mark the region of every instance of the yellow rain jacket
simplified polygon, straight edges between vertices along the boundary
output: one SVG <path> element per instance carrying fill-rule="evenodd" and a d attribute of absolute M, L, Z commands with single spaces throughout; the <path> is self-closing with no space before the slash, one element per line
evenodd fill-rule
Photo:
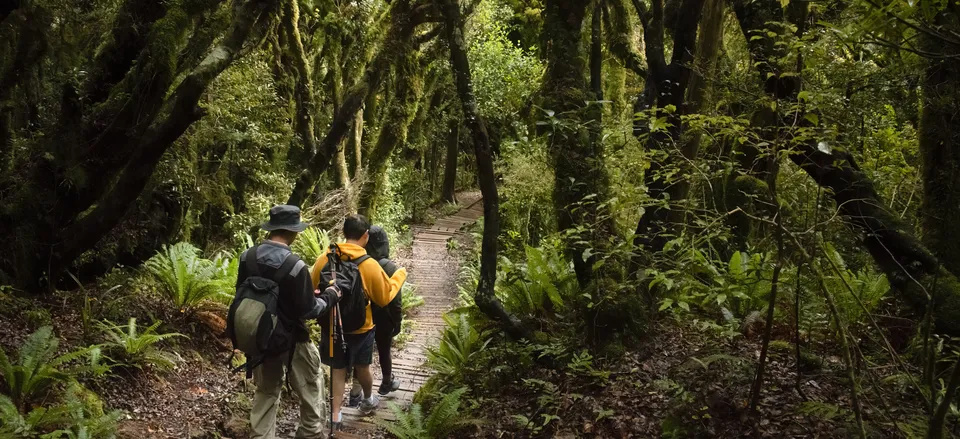
<path fill-rule="evenodd" d="M 407 277 L 407 271 L 403 268 L 398 269 L 392 277 L 388 277 L 376 260 L 369 258 L 358 266 L 364 292 L 367 296 L 371 303 L 375 303 L 379 306 L 386 307 L 397 294 Z M 356 259 L 367 254 L 366 250 L 357 244 L 347 243 L 340 243 L 341 260 Z M 314 288 L 318 288 L 320 281 L 320 272 L 328 261 L 329 250 L 318 258 L 311 272 L 311 276 Z M 364 325 L 358 330 L 351 332 L 351 334 L 363 334 L 374 328 L 371 305 L 369 302 L 366 308 L 366 317 Z M 331 327 L 333 327 L 333 313 L 330 313 Z"/>

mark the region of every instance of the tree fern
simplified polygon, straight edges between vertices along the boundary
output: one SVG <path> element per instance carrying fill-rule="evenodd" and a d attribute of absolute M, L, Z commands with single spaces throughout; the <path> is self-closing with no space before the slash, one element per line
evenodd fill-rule
<path fill-rule="evenodd" d="M 138 333 L 136 319 L 130 318 L 127 325 L 122 326 L 114 325 L 110 322 L 101 323 L 101 327 L 108 340 L 103 346 L 122 365 L 142 369 L 146 366 L 152 366 L 165 370 L 172 369 L 175 365 L 173 357 L 156 346 L 159 342 L 176 337 L 186 337 L 179 333 L 166 333 L 160 334 L 156 332 L 161 322 L 157 322 Z"/>
<path fill-rule="evenodd" d="M 222 280 L 226 275 L 223 266 L 214 261 L 201 257 L 199 249 L 186 242 L 181 242 L 164 248 L 144 264 L 145 268 L 153 275 L 160 284 L 161 290 L 173 303 L 180 311 L 190 311 L 203 300 L 213 298 L 219 294 L 229 294 L 232 289 L 225 286 Z"/>

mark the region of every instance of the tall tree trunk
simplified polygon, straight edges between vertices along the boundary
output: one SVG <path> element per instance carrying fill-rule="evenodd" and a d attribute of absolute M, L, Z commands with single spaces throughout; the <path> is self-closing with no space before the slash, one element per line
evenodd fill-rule
<path fill-rule="evenodd" d="M 455 117 L 450 120 L 447 142 L 446 159 L 444 170 L 444 176 L 441 199 L 446 202 L 456 204 L 456 180 L 459 151 L 461 121 Z"/>
<path fill-rule="evenodd" d="M 596 101 L 589 89 L 585 75 L 586 63 L 581 42 L 582 28 L 589 2 L 578 0 L 547 0 L 545 4 L 543 35 L 546 47 L 547 66 L 542 87 L 543 105 L 561 123 L 553 125 L 550 135 L 551 154 L 555 172 L 554 200 L 559 227 L 563 232 L 579 228 L 587 231 L 585 236 L 571 237 L 567 245 L 580 285 L 585 286 L 593 280 L 592 257 L 584 258 L 586 248 L 602 246 L 613 233 L 611 217 L 601 207 L 609 194 L 609 179 L 603 161 L 602 143 L 595 141 L 584 121 L 595 119 L 588 113 L 598 107 L 584 109 L 584 102 Z"/>
<path fill-rule="evenodd" d="M 456 88 L 462 104 L 463 117 L 470 132 L 477 159 L 477 172 L 484 205 L 484 228 L 481 249 L 481 259 L 480 276 L 475 298 L 475 302 L 480 310 L 495 321 L 499 322 L 507 333 L 516 338 L 529 338 L 529 332 L 518 319 L 508 313 L 496 296 L 494 290 L 496 281 L 499 226 L 499 202 L 490 141 L 473 92 L 470 67 L 464 39 L 463 21 L 458 4 L 455 0 L 435 0 L 443 15 L 446 23 L 444 30 L 450 53 L 450 62 L 455 78 Z"/>
<path fill-rule="evenodd" d="M 960 188 L 960 47 L 952 46 L 925 34 L 919 34 L 924 50 L 930 53 L 946 52 L 943 57 L 927 60 L 926 74 L 922 84 L 923 102 L 921 112 L 919 144 L 923 187 L 923 198 L 920 209 L 923 243 L 932 251 L 948 270 L 956 276 L 960 276 Z M 957 12 L 953 14 L 941 13 L 936 17 L 936 25 L 960 33 L 960 9 L 954 2 L 953 7 Z"/>
<path fill-rule="evenodd" d="M 710 101 L 710 92 L 712 88 L 707 79 L 715 76 L 720 44 L 723 38 L 723 27 L 726 5 L 724 0 L 705 0 L 703 8 L 704 13 L 700 25 L 694 66 L 688 88 L 686 107 L 684 113 L 689 114 L 700 113 L 704 105 Z M 696 157 L 699 151 L 702 137 L 701 133 L 690 133 L 685 137 L 681 151 L 685 157 Z M 681 185 L 689 187 L 689 181 L 682 181 Z M 686 194 L 686 188 L 682 191 Z"/>
<path fill-rule="evenodd" d="M 314 94 L 313 73 L 304 47 L 299 28 L 300 15 L 297 1 L 284 1 L 283 31 L 289 44 L 288 49 L 289 53 L 288 57 L 292 62 L 296 77 L 294 96 L 296 112 L 296 131 L 304 150 L 308 154 L 317 154 L 317 147 L 315 129 L 316 100 Z M 335 103 L 339 98 L 338 94 L 339 84 L 339 78 L 333 78 L 333 94 Z M 333 71 L 339 71 L 339 67 L 334 67 Z M 337 109 L 336 103 L 333 108 Z"/>
<path fill-rule="evenodd" d="M 686 199 L 689 185 L 686 181 L 689 170 L 685 163 L 695 157 L 697 150 L 675 152 L 682 139 L 683 129 L 681 117 L 688 110 L 684 102 L 691 75 L 691 67 L 696 51 L 697 30 L 704 0 L 682 0 L 673 34 L 672 60 L 667 64 L 664 43 L 664 21 L 663 0 L 652 0 L 652 11 L 648 11 L 638 1 L 634 1 L 634 6 L 644 25 L 645 52 L 647 56 L 648 70 L 644 92 L 636 105 L 635 110 L 644 109 L 652 104 L 656 110 L 654 116 L 666 122 L 666 127 L 648 133 L 645 128 L 635 127 L 635 132 L 640 138 L 645 137 L 646 147 L 651 154 L 649 167 L 644 174 L 644 181 L 650 195 L 656 203 L 645 211 L 638 222 L 634 239 L 635 244 L 651 253 L 661 251 L 665 245 L 677 232 L 673 219 L 682 214 L 682 206 L 675 206 Z"/>
<path fill-rule="evenodd" d="M 353 122 L 352 129 L 352 134 L 347 148 L 349 156 L 349 166 L 350 176 L 356 178 L 362 169 L 363 157 L 362 151 L 363 149 L 362 143 L 364 131 L 364 110 L 362 107 L 358 112 Z"/>
<path fill-rule="evenodd" d="M 396 54 L 395 73 L 395 99 L 389 107 L 379 131 L 377 142 L 368 157 L 366 168 L 367 178 L 359 193 L 358 212 L 372 219 L 376 217 L 377 197 L 382 189 L 386 176 L 388 162 L 395 149 L 406 142 L 408 129 L 416 114 L 422 90 L 422 72 L 418 58 L 418 53 L 409 40 L 398 49 L 403 51 Z"/>

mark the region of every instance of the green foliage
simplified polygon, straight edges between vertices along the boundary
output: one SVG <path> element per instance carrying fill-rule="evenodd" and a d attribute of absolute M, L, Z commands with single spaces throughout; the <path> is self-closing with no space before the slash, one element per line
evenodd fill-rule
<path fill-rule="evenodd" d="M 391 160 L 384 181 L 384 190 L 377 196 L 376 224 L 380 225 L 387 231 L 392 247 L 402 247 L 410 243 L 412 235 L 408 236 L 410 222 L 422 221 L 430 202 L 432 198 L 428 181 L 411 166 Z"/>
<path fill-rule="evenodd" d="M 839 270 L 839 276 L 828 262 L 823 268 L 830 270 L 824 281 L 830 291 L 835 292 L 838 308 L 847 322 L 855 322 L 860 321 L 864 314 L 864 310 L 857 302 L 857 297 L 862 302 L 867 312 L 872 312 L 882 301 L 890 291 L 890 286 L 885 275 L 877 273 L 873 268 L 868 266 L 856 272 L 850 271 L 839 252 L 830 244 L 825 243 L 826 253 L 824 257 L 828 258 Z M 851 289 L 856 297 L 851 296 Z"/>
<path fill-rule="evenodd" d="M 102 403 L 97 395 L 74 382 L 67 390 L 62 402 L 54 405 L 34 408 L 23 415 L 8 397 L 0 394 L 0 439 L 27 439 L 31 438 L 50 439 L 62 438 L 77 439 L 113 438 L 118 420 L 123 416 L 119 411 L 105 412 Z"/>
<path fill-rule="evenodd" d="M 298 235 L 292 246 L 292 250 L 296 254 L 311 267 L 313 262 L 326 252 L 329 247 L 331 240 L 328 232 L 314 227 L 310 227 Z"/>
<path fill-rule="evenodd" d="M 276 77 L 271 70 L 272 56 L 257 52 L 249 56 L 243 57 L 222 73 L 207 91 L 204 108 L 209 116 L 200 119 L 184 137 L 184 142 L 173 149 L 173 158 L 162 165 L 158 173 L 172 179 L 186 198 L 192 201 L 184 227 L 188 233 L 183 237 L 204 246 L 232 241 L 249 233 L 251 229 L 263 221 L 269 208 L 290 194 L 293 178 L 302 168 L 285 170 L 286 155 L 294 153 L 293 127 L 290 122 L 289 103 L 275 92 L 281 86 L 274 81 Z"/>
<path fill-rule="evenodd" d="M 180 312 L 191 311 L 204 300 L 213 299 L 227 300 L 232 298 L 231 288 L 227 288 L 223 282 L 235 282 L 236 277 L 230 278 L 228 271 L 230 263 L 219 258 L 215 260 L 206 259 L 200 256 L 200 250 L 187 242 L 182 242 L 165 247 L 143 265 L 158 282 L 162 292 Z"/>
<path fill-rule="evenodd" d="M 404 284 L 402 289 L 401 308 L 405 316 L 414 309 L 425 304 L 423 297 L 418 294 L 418 289 L 416 285 L 408 282 Z"/>
<path fill-rule="evenodd" d="M 564 257 L 560 243 L 554 240 L 540 247 L 524 246 L 525 263 L 515 263 L 505 257 L 501 259 L 502 273 L 498 275 L 497 295 L 512 312 L 523 315 L 540 315 L 547 308 L 562 309 L 566 301 L 577 298 L 581 292 L 577 282 L 572 263 Z"/>
<path fill-rule="evenodd" d="M 176 337 L 187 337 L 179 333 L 166 333 L 160 334 L 156 331 L 162 322 L 157 322 L 138 333 L 136 319 L 131 317 L 126 325 L 115 325 L 110 322 L 101 323 L 101 328 L 108 341 L 103 346 L 110 358 L 118 362 L 117 366 L 126 366 L 141 369 L 152 366 L 162 370 L 169 370 L 174 368 L 175 364 L 174 357 L 170 354 L 158 348 L 157 344 L 162 341 Z"/>
<path fill-rule="evenodd" d="M 397 419 L 394 423 L 375 418 L 375 422 L 399 439 L 443 439 L 468 427 L 480 425 L 480 420 L 464 416 L 460 411 L 461 401 L 467 388 L 460 388 L 447 393 L 433 406 L 425 418 L 420 404 L 413 404 L 409 411 L 405 411 L 395 404 L 390 402 L 389 406 Z"/>
<path fill-rule="evenodd" d="M 491 340 L 488 335 L 480 331 L 472 325 L 465 313 L 448 313 L 443 316 L 446 326 L 436 347 L 430 347 L 427 351 L 427 366 L 436 371 L 435 378 L 430 378 L 448 387 L 463 382 L 464 376 L 482 366 L 479 360 Z"/>
<path fill-rule="evenodd" d="M 532 92 L 539 88 L 539 83 L 544 71 L 544 66 L 536 57 L 528 54 L 508 40 L 506 30 L 503 24 L 511 12 L 493 2 L 482 2 L 478 6 L 473 18 L 468 53 L 470 60 L 474 87 L 481 116 L 489 120 L 510 121 L 520 109 Z"/>
<path fill-rule="evenodd" d="M 55 337 L 50 326 L 44 326 L 31 334 L 21 347 L 16 363 L 12 362 L 6 353 L 0 348 L 0 374 L 3 378 L 4 391 L 18 408 L 27 408 L 34 400 L 44 397 L 58 385 L 74 383 L 78 376 L 86 374 L 101 375 L 108 371 L 109 367 L 101 364 L 101 347 L 93 346 L 58 355 L 59 339 Z"/>
<path fill-rule="evenodd" d="M 658 287 L 667 294 L 660 304 L 660 311 L 676 308 L 689 312 L 692 305 L 708 311 L 719 311 L 732 323 L 738 318 L 742 318 L 754 312 L 763 310 L 767 307 L 766 297 L 769 293 L 771 284 L 773 265 L 771 256 L 758 253 L 734 252 L 726 264 L 709 258 L 708 253 L 693 247 L 685 247 L 676 254 L 680 258 L 677 264 L 668 270 L 647 270 L 651 279 L 649 288 Z M 787 283 L 790 278 L 789 272 L 783 271 L 779 282 Z"/>
<path fill-rule="evenodd" d="M 502 199 L 500 208 L 502 225 L 505 235 L 508 239 L 503 239 L 503 254 L 509 257 L 514 257 L 522 254 L 525 245 L 538 246 L 542 238 L 556 231 L 556 223 L 555 216 L 549 213 L 553 205 L 554 174 L 544 139 L 521 136 L 519 140 L 503 143 L 501 159 L 497 161 L 497 173 L 502 176 L 503 181 L 499 188 Z"/>

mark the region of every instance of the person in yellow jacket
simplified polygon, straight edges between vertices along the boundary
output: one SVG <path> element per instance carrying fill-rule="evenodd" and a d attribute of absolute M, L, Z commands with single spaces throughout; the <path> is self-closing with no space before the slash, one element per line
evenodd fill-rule
<path fill-rule="evenodd" d="M 364 324 L 360 329 L 344 334 L 344 340 L 347 347 L 345 353 L 339 346 L 332 350 L 333 334 L 323 333 L 321 360 L 332 368 L 333 402 L 332 412 L 334 428 L 338 429 L 342 421 L 341 408 L 347 369 L 353 367 L 362 387 L 364 397 L 360 405 L 360 411 L 365 414 L 373 412 L 379 404 L 379 397 L 372 392 L 373 377 L 369 367 L 372 362 L 375 330 L 370 302 L 385 308 L 397 294 L 408 276 L 404 268 L 398 269 L 390 278 L 375 259 L 369 258 L 358 264 L 363 290 L 369 300 L 365 311 L 366 315 Z M 363 215 L 350 215 L 344 221 L 343 232 L 346 242 L 339 244 L 341 260 L 354 260 L 367 254 L 365 249 L 369 236 L 370 224 Z M 321 272 L 328 263 L 329 250 L 317 259 L 311 274 L 314 287 L 318 287 L 321 281 Z M 331 320 L 329 328 L 335 327 Z"/>

